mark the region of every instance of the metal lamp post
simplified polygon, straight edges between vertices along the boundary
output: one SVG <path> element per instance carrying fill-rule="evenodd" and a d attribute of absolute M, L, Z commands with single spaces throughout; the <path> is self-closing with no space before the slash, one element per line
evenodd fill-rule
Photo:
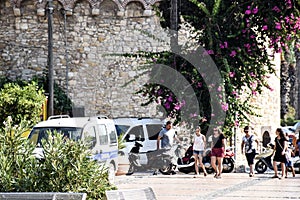
<path fill-rule="evenodd" d="M 54 92 L 54 87 L 53 68 L 53 21 L 53 2 L 52 0 L 48 0 L 48 83 L 49 89 L 48 108 L 48 116 L 49 116 L 53 115 L 54 111 L 53 113 Z"/>

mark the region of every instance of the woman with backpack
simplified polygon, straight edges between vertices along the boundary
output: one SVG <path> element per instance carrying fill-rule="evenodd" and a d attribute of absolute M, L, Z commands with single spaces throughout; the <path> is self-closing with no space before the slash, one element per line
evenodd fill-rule
<path fill-rule="evenodd" d="M 245 154 L 247 161 L 249 168 L 250 166 L 250 171 L 249 176 L 252 177 L 254 176 L 254 170 L 253 168 L 254 160 L 258 147 L 259 143 L 258 139 L 254 135 L 250 133 L 250 127 L 245 125 L 244 130 L 245 135 L 243 136 L 242 141 L 241 147 L 242 155 L 245 151 Z M 255 144 L 256 141 L 256 146 Z"/>

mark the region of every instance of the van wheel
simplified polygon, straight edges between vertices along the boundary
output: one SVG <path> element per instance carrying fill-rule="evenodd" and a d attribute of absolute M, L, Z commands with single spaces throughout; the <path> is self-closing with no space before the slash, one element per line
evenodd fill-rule
<path fill-rule="evenodd" d="M 115 169 L 114 164 L 110 163 L 109 165 L 108 172 L 108 179 L 111 184 L 114 184 L 115 178 Z"/>

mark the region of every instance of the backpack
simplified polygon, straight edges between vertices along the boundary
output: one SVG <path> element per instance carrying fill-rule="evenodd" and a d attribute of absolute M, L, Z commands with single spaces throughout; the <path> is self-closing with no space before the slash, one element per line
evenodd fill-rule
<path fill-rule="evenodd" d="M 247 138 L 247 143 L 249 144 L 245 147 L 249 147 L 245 149 L 246 154 L 247 153 L 251 153 L 255 150 L 253 149 L 252 148 L 252 139 L 253 135 L 252 134 L 249 138 L 248 140 Z"/>

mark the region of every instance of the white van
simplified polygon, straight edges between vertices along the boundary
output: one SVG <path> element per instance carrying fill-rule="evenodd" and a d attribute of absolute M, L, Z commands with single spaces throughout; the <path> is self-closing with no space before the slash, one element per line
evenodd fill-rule
<path fill-rule="evenodd" d="M 104 164 L 108 167 L 109 171 L 109 178 L 112 183 L 118 167 L 118 142 L 117 135 L 115 127 L 113 120 L 108 118 L 104 116 L 86 117 L 79 117 L 71 118 L 67 115 L 59 115 L 57 116 L 51 116 L 47 121 L 43 121 L 34 126 L 30 133 L 28 138 L 36 145 L 35 153 L 37 157 L 43 156 L 41 142 L 42 139 L 47 137 L 48 130 L 49 131 L 53 132 L 54 130 L 75 141 L 81 140 L 87 143 L 90 147 L 94 159 L 96 159 L 99 163 Z"/>
<path fill-rule="evenodd" d="M 164 125 L 164 121 L 160 119 L 156 118 L 142 118 L 128 117 L 120 118 L 114 118 L 114 121 L 116 128 L 118 136 L 123 135 L 121 140 L 125 144 L 125 148 L 120 150 L 119 153 L 122 156 L 128 158 L 128 154 L 135 143 L 135 141 L 139 141 L 143 146 L 140 150 L 140 164 L 148 164 L 146 153 L 150 151 L 154 151 L 157 150 L 157 138 L 159 133 Z M 129 163 L 128 159 L 121 159 L 120 162 L 125 162 L 120 164 L 125 164 Z"/>

